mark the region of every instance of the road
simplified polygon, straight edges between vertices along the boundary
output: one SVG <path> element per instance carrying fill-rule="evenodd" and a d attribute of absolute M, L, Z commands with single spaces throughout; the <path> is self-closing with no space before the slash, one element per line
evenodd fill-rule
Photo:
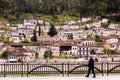
<path fill-rule="evenodd" d="M 7 77 L 3 78 L 5 77 L 0 77 L 0 80 L 120 80 L 120 75 L 111 75 L 107 76 L 97 76 L 96 78 L 92 78 L 92 76 L 91 76 L 88 78 L 87 78 L 83 76 L 73 76 L 69 77 L 65 76 L 66 77 L 58 76 L 51 76 L 47 77 L 49 76 L 37 77 L 31 77 L 33 76 L 29 77 Z"/>

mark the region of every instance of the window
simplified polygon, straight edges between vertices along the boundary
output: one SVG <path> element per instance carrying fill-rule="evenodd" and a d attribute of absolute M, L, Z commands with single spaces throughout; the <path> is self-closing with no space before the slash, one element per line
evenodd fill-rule
<path fill-rule="evenodd" d="M 79 48 L 80 50 L 81 52 L 81 48 Z"/>
<path fill-rule="evenodd" d="M 84 51 L 84 48 L 83 49 Z"/>
<path fill-rule="evenodd" d="M 85 49 L 88 50 L 88 48 Z"/>

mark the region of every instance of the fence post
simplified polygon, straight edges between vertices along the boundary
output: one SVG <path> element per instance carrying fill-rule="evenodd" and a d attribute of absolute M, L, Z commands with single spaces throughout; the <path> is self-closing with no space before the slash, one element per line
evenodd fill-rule
<path fill-rule="evenodd" d="M 69 61 L 67 64 L 68 71 L 67 72 L 69 78 Z"/>
<path fill-rule="evenodd" d="M 29 75 L 29 64 L 27 62 L 27 78 Z"/>
<path fill-rule="evenodd" d="M 64 76 L 64 63 L 62 63 L 62 76 Z"/>
<path fill-rule="evenodd" d="M 103 61 L 102 63 L 102 67 L 101 65 L 102 71 L 102 77 L 104 74 L 103 70 L 104 72 L 103 67 Z"/>
<path fill-rule="evenodd" d="M 5 67 L 6 69 L 5 65 L 6 66 L 4 62 L 4 77 L 6 77 L 6 70 Z"/>
<path fill-rule="evenodd" d="M 22 64 L 22 72 L 21 76 L 23 77 L 23 61 Z"/>
<path fill-rule="evenodd" d="M 107 61 L 107 77 L 109 74 L 109 63 Z"/>

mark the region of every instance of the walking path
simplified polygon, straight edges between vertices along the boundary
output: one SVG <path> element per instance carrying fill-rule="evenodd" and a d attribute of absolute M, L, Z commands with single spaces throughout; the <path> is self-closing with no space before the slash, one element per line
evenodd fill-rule
<path fill-rule="evenodd" d="M 45 76 L 41 77 L 42 76 L 38 77 L 40 76 L 36 77 L 37 76 L 33 77 L 34 76 L 28 77 L 0 77 L 0 80 L 120 80 L 120 75 L 111 75 L 107 76 L 97 76 L 96 78 L 92 78 L 91 75 L 89 78 L 82 76 L 69 76 L 71 77 L 64 76 L 66 77 L 58 76 L 47 76 L 43 77 Z"/>

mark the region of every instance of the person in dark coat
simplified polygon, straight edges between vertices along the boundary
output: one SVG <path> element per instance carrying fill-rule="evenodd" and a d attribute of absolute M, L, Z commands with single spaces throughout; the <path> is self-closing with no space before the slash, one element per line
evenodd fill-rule
<path fill-rule="evenodd" d="M 88 72 L 86 76 L 87 77 L 89 77 L 90 72 L 92 71 L 93 74 L 93 78 L 97 77 L 96 76 L 94 70 L 94 60 L 91 55 L 89 61 L 88 65 L 89 69 L 88 67 Z"/>

